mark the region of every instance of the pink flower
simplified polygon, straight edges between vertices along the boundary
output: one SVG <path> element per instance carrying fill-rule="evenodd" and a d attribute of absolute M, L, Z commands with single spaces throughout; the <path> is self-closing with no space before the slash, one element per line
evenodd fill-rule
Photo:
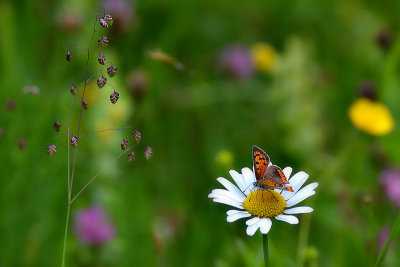
<path fill-rule="evenodd" d="M 104 209 L 99 206 L 92 206 L 90 207 L 79 211 L 75 214 L 74 223 L 74 234 L 78 237 L 80 242 L 84 245 L 98 245 L 103 244 L 113 239 L 115 235 L 115 231 L 114 227 L 105 212 Z"/>
<path fill-rule="evenodd" d="M 252 60 L 249 51 L 245 48 L 239 45 L 232 45 L 225 48 L 221 53 L 219 59 L 219 66 L 221 67 L 222 71 L 231 76 L 235 78 L 244 79 L 249 77 L 253 74 L 254 70 Z"/>
<path fill-rule="evenodd" d="M 400 207 L 400 170 L 396 169 L 392 168 L 394 169 L 387 169 L 381 172 L 380 177 L 380 183 L 381 183 L 388 198 L 398 206 Z"/>

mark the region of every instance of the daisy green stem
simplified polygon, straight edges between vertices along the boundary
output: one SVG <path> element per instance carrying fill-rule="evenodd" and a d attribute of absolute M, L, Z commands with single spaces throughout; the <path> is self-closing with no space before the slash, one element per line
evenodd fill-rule
<path fill-rule="evenodd" d="M 264 257 L 265 267 L 269 267 L 270 266 L 269 263 L 269 255 L 268 238 L 268 234 L 262 234 L 263 238 L 263 247 Z"/>
<path fill-rule="evenodd" d="M 395 237 L 399 234 L 400 230 L 400 213 L 399 213 L 396 220 L 394 225 L 388 238 L 384 246 L 381 250 L 379 254 L 378 258 L 375 265 L 377 267 L 381 266 L 384 259 L 386 255 L 388 249 L 391 243 Z"/>

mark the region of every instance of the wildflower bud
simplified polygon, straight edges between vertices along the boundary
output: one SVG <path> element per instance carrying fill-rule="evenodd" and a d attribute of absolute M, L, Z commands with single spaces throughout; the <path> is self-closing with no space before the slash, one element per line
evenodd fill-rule
<path fill-rule="evenodd" d="M 134 152 L 130 152 L 127 157 L 128 159 L 128 161 L 130 164 L 134 161 L 136 157 Z"/>
<path fill-rule="evenodd" d="M 373 203 L 373 199 L 371 195 L 367 194 L 363 194 L 359 196 L 359 201 L 360 203 L 365 205 L 369 205 Z"/>
<path fill-rule="evenodd" d="M 134 99 L 135 101 L 140 102 L 146 94 L 148 90 L 150 82 L 148 73 L 142 70 L 135 70 L 130 73 L 127 80 L 127 84 L 129 91 L 131 95 Z"/>
<path fill-rule="evenodd" d="M 66 59 L 69 63 L 71 60 L 72 54 L 70 50 L 69 49 L 66 55 Z"/>
<path fill-rule="evenodd" d="M 83 19 L 81 14 L 77 12 L 69 10 L 65 10 L 60 13 L 59 14 L 56 18 L 56 22 L 58 29 L 63 31 L 72 32 L 77 31 L 81 29 L 83 24 Z"/>
<path fill-rule="evenodd" d="M 36 86 L 32 85 L 28 86 L 25 86 L 23 89 L 24 94 L 33 95 L 38 95 L 40 93 L 40 89 Z"/>
<path fill-rule="evenodd" d="M 72 85 L 70 90 L 72 95 L 74 95 L 75 97 L 77 89 L 75 85 Z"/>
<path fill-rule="evenodd" d="M 151 148 L 148 146 L 147 146 L 144 152 L 144 157 L 145 155 L 146 160 L 149 160 L 152 156 L 153 153 L 152 148 Z"/>
<path fill-rule="evenodd" d="M 99 40 L 98 38 L 98 43 L 103 47 L 107 46 L 108 42 L 108 38 L 104 36 L 102 36 Z"/>
<path fill-rule="evenodd" d="M 101 26 L 101 27 L 106 28 L 108 27 L 108 25 L 104 18 L 100 18 L 99 21 L 99 22 Z"/>
<path fill-rule="evenodd" d="M 117 71 L 117 68 L 115 66 L 111 65 L 111 66 L 107 68 L 107 72 L 110 77 L 113 77 Z"/>
<path fill-rule="evenodd" d="M 318 260 L 319 254 L 319 252 L 316 247 L 310 246 L 306 248 L 303 253 L 304 253 L 304 257 L 307 261 L 312 262 L 314 262 Z"/>
<path fill-rule="evenodd" d="M 25 139 L 21 138 L 18 140 L 18 146 L 20 150 L 22 150 L 26 147 L 26 143 Z"/>
<path fill-rule="evenodd" d="M 49 156 L 52 156 L 56 153 L 57 149 L 55 145 L 53 144 L 48 147 L 47 148 L 47 152 Z"/>
<path fill-rule="evenodd" d="M 104 87 L 105 83 L 106 85 L 107 79 L 102 75 L 103 76 L 98 79 L 97 80 L 97 84 L 99 88 L 100 88 Z"/>
<path fill-rule="evenodd" d="M 110 100 L 112 104 L 114 104 L 118 101 L 119 97 L 119 92 L 118 94 L 115 90 L 110 96 Z"/>
<path fill-rule="evenodd" d="M 59 132 L 61 125 L 60 123 L 56 121 L 57 122 L 54 122 L 53 126 L 55 131 L 58 132 Z"/>
<path fill-rule="evenodd" d="M 381 29 L 378 33 L 376 37 L 376 43 L 384 50 L 389 50 L 392 45 L 394 41 L 393 31 L 386 29 Z"/>
<path fill-rule="evenodd" d="M 104 55 L 99 55 L 98 60 L 98 62 L 102 65 L 106 64 L 105 63 L 106 58 L 105 57 Z"/>
<path fill-rule="evenodd" d="M 10 99 L 6 101 L 5 106 L 6 110 L 9 111 L 13 111 L 15 109 L 16 105 L 14 101 L 15 100 Z"/>
<path fill-rule="evenodd" d="M 359 86 L 358 88 L 360 97 L 363 97 L 368 98 L 372 100 L 376 100 L 376 93 L 377 91 L 376 86 L 373 82 L 367 81 L 363 81 Z"/>
<path fill-rule="evenodd" d="M 3 135 L 4 131 L 2 127 L 0 127 L 0 139 Z"/>
<path fill-rule="evenodd" d="M 112 19 L 111 15 L 107 14 L 108 15 L 105 15 L 103 19 L 105 20 L 109 27 L 110 26 L 113 24 L 113 17 Z"/>
<path fill-rule="evenodd" d="M 126 150 L 128 146 L 128 141 L 125 139 L 123 139 L 121 143 L 121 148 L 122 150 Z"/>
<path fill-rule="evenodd" d="M 141 141 L 142 137 L 141 133 L 139 131 L 135 130 L 132 134 L 133 138 L 136 143 L 139 143 Z"/>
<path fill-rule="evenodd" d="M 88 105 L 86 101 L 84 100 L 82 100 L 82 106 L 86 111 L 88 109 Z"/>
<path fill-rule="evenodd" d="M 78 143 L 78 136 L 77 138 L 74 134 L 71 139 L 71 143 L 72 147 L 76 148 Z"/>

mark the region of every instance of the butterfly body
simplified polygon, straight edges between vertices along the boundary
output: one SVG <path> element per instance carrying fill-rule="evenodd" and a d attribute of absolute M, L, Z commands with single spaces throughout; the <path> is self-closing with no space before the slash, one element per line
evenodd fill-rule
<path fill-rule="evenodd" d="M 256 146 L 253 146 L 253 165 L 256 178 L 256 182 L 253 184 L 256 188 L 265 190 L 278 189 L 293 192 L 293 190 L 283 172 L 280 167 L 270 164 L 270 159 L 268 155 L 260 148 Z"/>

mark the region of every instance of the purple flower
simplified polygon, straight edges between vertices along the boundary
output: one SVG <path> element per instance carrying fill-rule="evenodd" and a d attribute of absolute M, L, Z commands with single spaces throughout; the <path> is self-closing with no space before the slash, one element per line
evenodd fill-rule
<path fill-rule="evenodd" d="M 104 55 L 99 55 L 98 60 L 101 65 L 104 65 L 105 63 L 106 58 L 105 57 Z"/>
<path fill-rule="evenodd" d="M 104 87 L 105 83 L 106 85 L 107 79 L 102 75 L 103 76 L 97 79 L 97 84 L 99 88 L 100 88 Z"/>
<path fill-rule="evenodd" d="M 233 45 L 225 48 L 221 53 L 219 59 L 219 65 L 223 72 L 235 78 L 244 79 L 249 77 L 253 74 L 254 70 L 251 58 L 249 51 L 245 48 L 239 45 Z"/>
<path fill-rule="evenodd" d="M 132 134 L 133 138 L 136 143 L 139 143 L 141 141 L 142 137 L 141 133 L 139 131 L 135 130 Z"/>
<path fill-rule="evenodd" d="M 391 169 L 387 169 L 381 172 L 380 177 L 380 183 L 381 183 L 388 198 L 398 206 L 400 207 L 400 170 L 398 169 L 393 168 Z"/>
<path fill-rule="evenodd" d="M 128 159 L 128 161 L 130 164 L 135 160 L 136 156 L 134 152 L 130 152 L 127 157 Z"/>
<path fill-rule="evenodd" d="M 109 241 L 114 238 L 115 234 L 115 230 L 110 220 L 106 214 L 103 208 L 99 206 L 93 206 L 79 211 L 75 214 L 74 223 L 74 233 L 78 237 L 80 242 L 84 245 L 98 245 L 103 244 Z"/>
<path fill-rule="evenodd" d="M 50 145 L 47 149 L 47 152 L 49 156 L 53 156 L 57 151 L 57 149 L 55 145 L 54 144 Z"/>
<path fill-rule="evenodd" d="M 153 151 L 151 147 L 147 146 L 144 152 L 144 157 L 145 155 L 146 160 L 148 160 L 152 157 Z"/>
<path fill-rule="evenodd" d="M 121 148 L 122 150 L 126 150 L 128 146 L 128 141 L 125 139 L 123 139 L 121 143 Z"/>
<path fill-rule="evenodd" d="M 107 23 L 104 19 L 105 18 L 100 18 L 99 21 L 100 25 L 104 28 L 108 28 L 108 24 Z"/>
<path fill-rule="evenodd" d="M 107 46 L 108 42 L 109 42 L 107 37 L 106 36 L 102 36 L 102 37 L 98 39 L 98 43 L 103 47 Z"/>
<path fill-rule="evenodd" d="M 110 95 L 110 100 L 112 104 L 114 104 L 118 101 L 119 97 L 119 93 L 115 91 Z"/>
<path fill-rule="evenodd" d="M 391 229 L 389 227 L 385 226 L 385 227 L 380 228 L 377 238 L 377 245 L 376 249 L 378 254 L 382 249 L 387 241 L 389 237 Z M 393 248 L 396 244 L 393 239 L 389 247 L 389 249 Z"/>
<path fill-rule="evenodd" d="M 71 142 L 72 147 L 76 148 L 78 143 L 78 137 L 77 137 L 74 135 L 73 135 L 70 142 Z"/>
<path fill-rule="evenodd" d="M 107 68 L 107 72 L 110 77 L 113 77 L 117 71 L 117 68 L 115 66 L 111 65 L 109 65 L 111 66 Z"/>

